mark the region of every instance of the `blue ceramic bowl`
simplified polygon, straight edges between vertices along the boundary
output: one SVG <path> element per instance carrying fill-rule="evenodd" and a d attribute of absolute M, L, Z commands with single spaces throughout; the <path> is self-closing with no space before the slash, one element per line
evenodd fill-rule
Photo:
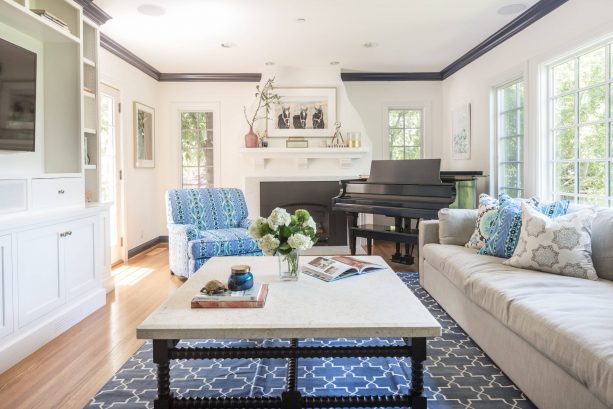
<path fill-rule="evenodd" d="M 249 289 L 253 287 L 253 276 L 251 272 L 241 273 L 234 273 L 234 272 L 230 274 L 228 281 L 228 289 L 231 291 L 244 291 Z"/>

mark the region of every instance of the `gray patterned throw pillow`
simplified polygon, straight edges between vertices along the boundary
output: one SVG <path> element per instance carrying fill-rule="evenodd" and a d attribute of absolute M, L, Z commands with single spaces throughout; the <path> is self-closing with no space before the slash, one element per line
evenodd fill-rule
<path fill-rule="evenodd" d="M 512 257 L 504 262 L 505 265 L 574 277 L 594 280 L 598 279 L 591 258 L 591 236 L 592 224 L 596 214 L 594 210 L 589 208 L 552 219 L 526 204 L 522 204 L 522 227 L 518 243 Z"/>

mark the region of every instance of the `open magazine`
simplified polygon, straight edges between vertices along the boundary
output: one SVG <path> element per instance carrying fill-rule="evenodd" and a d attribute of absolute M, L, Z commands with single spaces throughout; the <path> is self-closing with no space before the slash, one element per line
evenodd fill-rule
<path fill-rule="evenodd" d="M 328 282 L 337 280 L 372 271 L 386 268 L 386 266 L 359 260 L 355 258 L 346 256 L 335 256 L 333 257 L 317 257 L 304 266 L 302 270 L 304 273 Z"/>

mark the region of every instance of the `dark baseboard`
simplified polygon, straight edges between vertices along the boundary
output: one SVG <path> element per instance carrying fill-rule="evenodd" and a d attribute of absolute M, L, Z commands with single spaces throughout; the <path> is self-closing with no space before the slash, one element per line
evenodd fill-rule
<path fill-rule="evenodd" d="M 168 243 L 168 236 L 159 236 L 139 245 L 129 250 L 128 251 L 128 259 L 130 259 L 137 255 L 146 251 L 160 243 Z"/>

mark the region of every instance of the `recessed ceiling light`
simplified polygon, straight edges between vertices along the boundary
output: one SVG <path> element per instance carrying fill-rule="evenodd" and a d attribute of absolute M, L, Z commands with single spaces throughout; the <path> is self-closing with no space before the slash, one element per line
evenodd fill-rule
<path fill-rule="evenodd" d="M 520 3 L 512 3 L 514 4 L 509 4 L 498 9 L 497 13 L 501 15 L 510 15 L 517 14 L 525 10 L 528 7 L 524 4 Z"/>
<path fill-rule="evenodd" d="M 231 42 L 223 42 L 225 43 L 221 43 L 221 47 L 226 48 L 231 48 L 236 47 L 236 44 Z"/>
<path fill-rule="evenodd" d="M 137 7 L 137 11 L 141 13 L 142 14 L 149 16 L 161 16 L 165 14 L 166 10 L 163 8 L 157 5 L 153 4 L 143 4 Z"/>
<path fill-rule="evenodd" d="M 338 61 L 334 61 L 330 62 L 330 65 L 338 65 L 341 63 Z"/>
<path fill-rule="evenodd" d="M 275 62 L 271 61 L 268 61 L 266 62 L 265 63 L 266 66 L 271 66 L 275 65 Z"/>
<path fill-rule="evenodd" d="M 378 43 L 374 42 L 367 42 L 363 44 L 363 47 L 368 48 L 374 48 L 378 46 Z"/>
<path fill-rule="evenodd" d="M 306 21 L 306 19 L 304 18 L 297 18 L 296 21 L 298 23 L 305 23 Z"/>

